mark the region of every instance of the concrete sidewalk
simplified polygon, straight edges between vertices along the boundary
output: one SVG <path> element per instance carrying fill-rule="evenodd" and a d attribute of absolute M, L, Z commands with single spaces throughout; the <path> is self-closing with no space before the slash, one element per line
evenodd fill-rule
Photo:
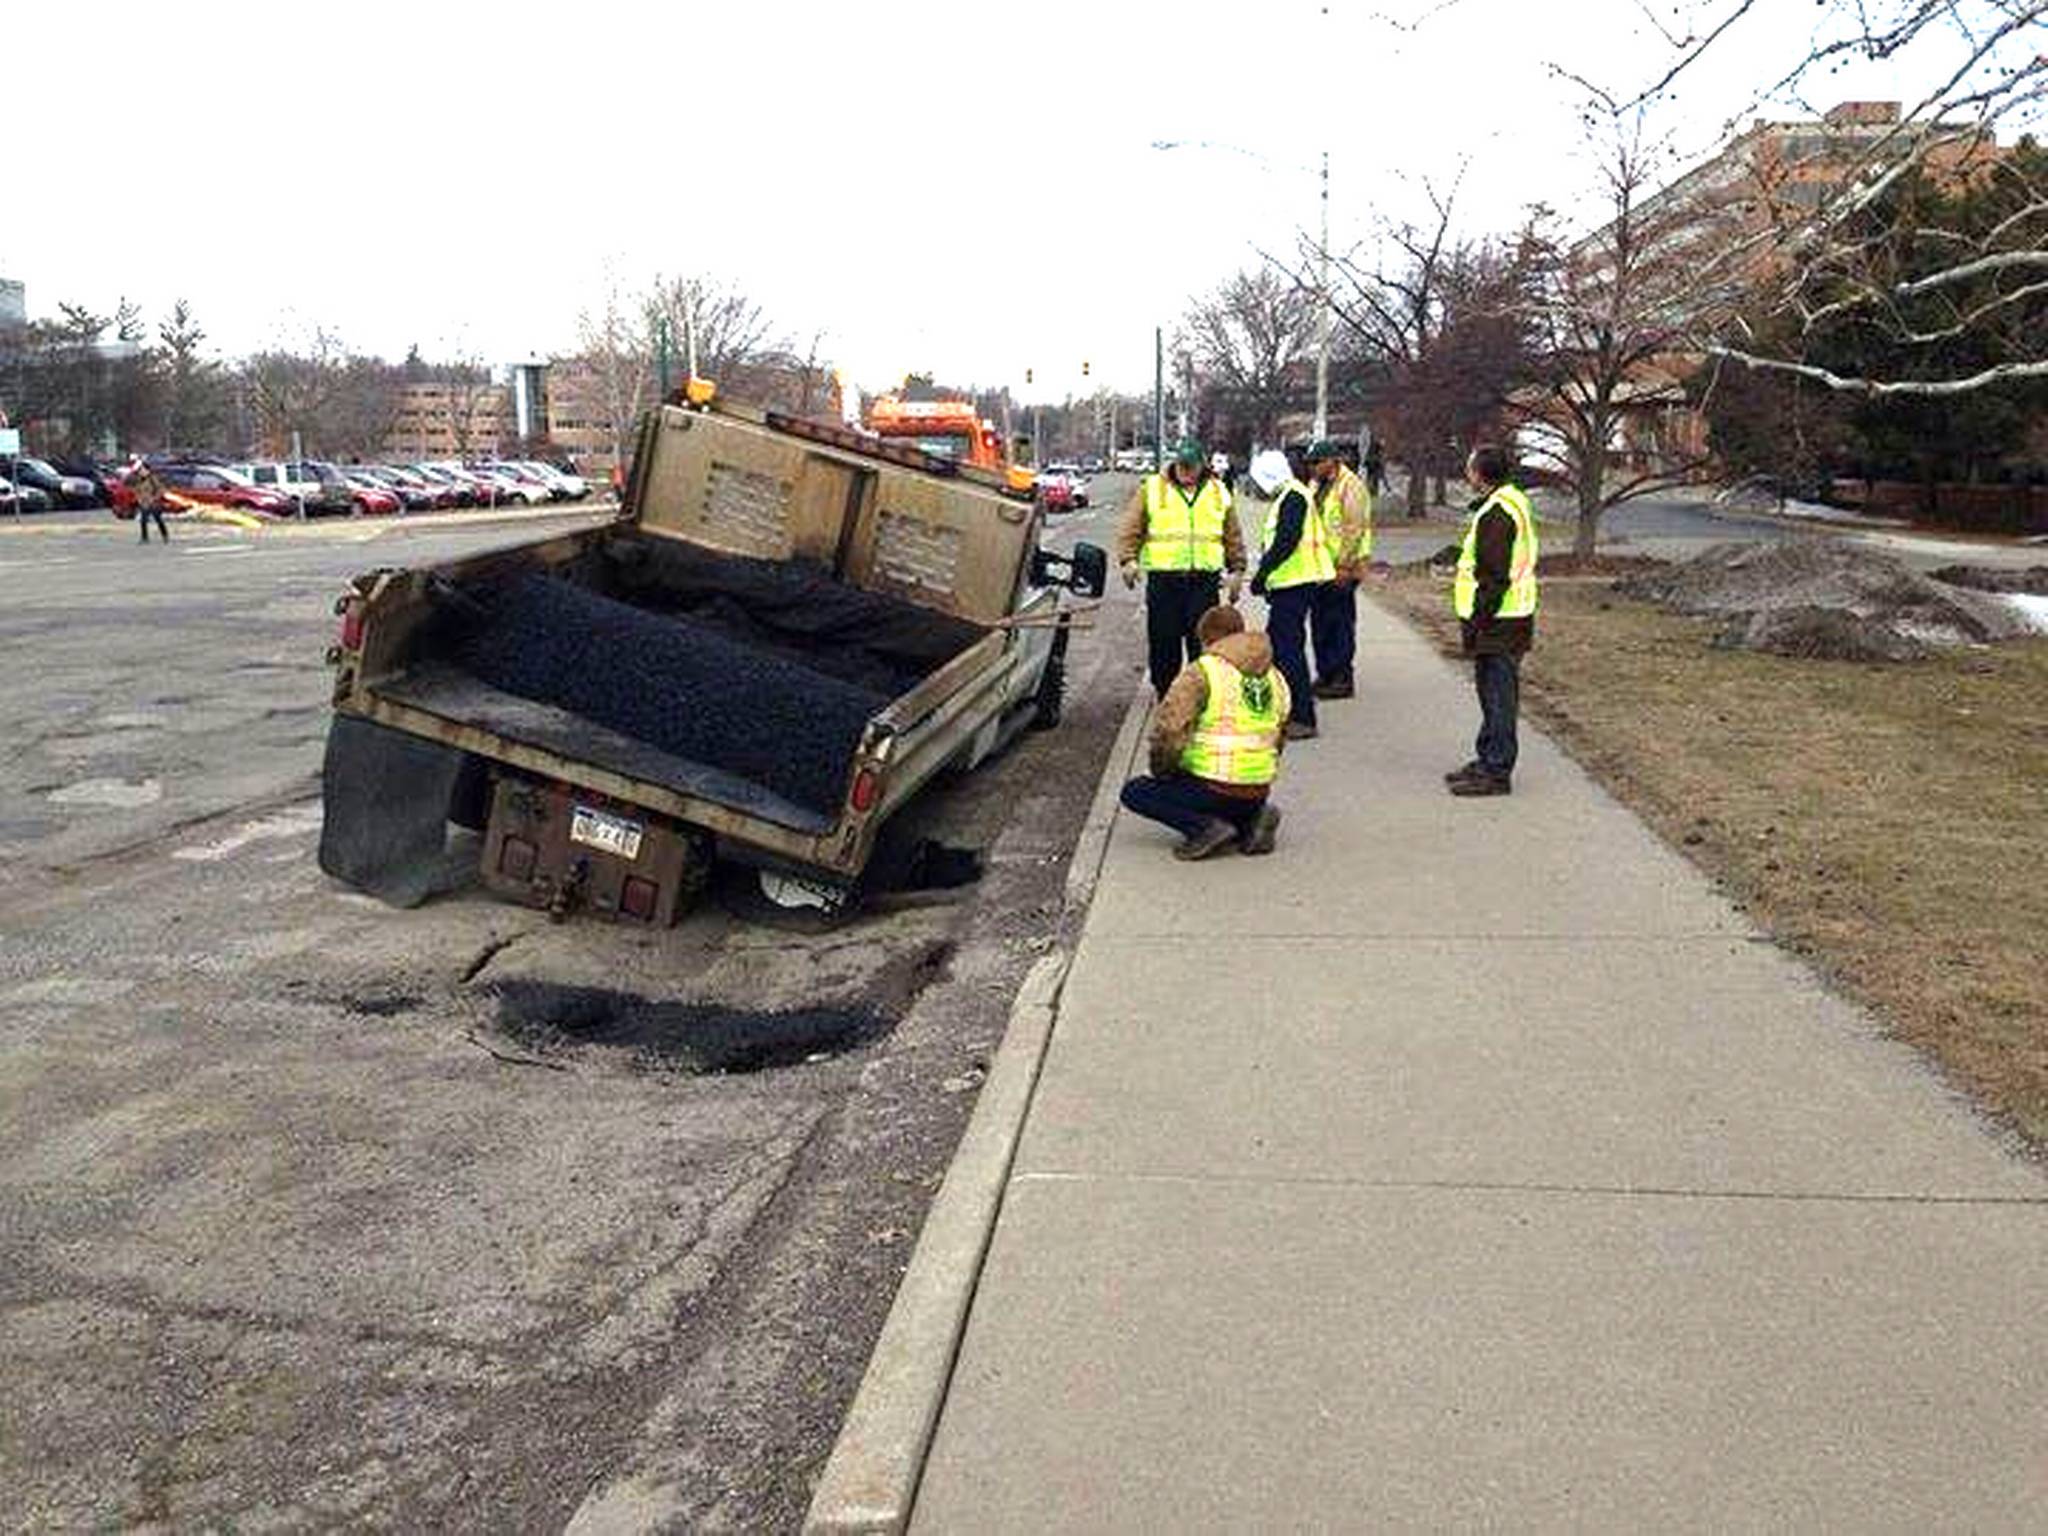
<path fill-rule="evenodd" d="M 1706 880 L 1529 729 L 1513 799 L 1452 801 L 1439 774 L 1467 757 L 1476 714 L 1466 677 L 1369 604 L 1361 622 L 1360 699 L 1326 707 L 1321 739 L 1289 751 L 1279 797 L 1288 814 L 1275 857 L 1178 864 L 1164 830 L 1120 816 L 1065 993 L 912 1514 L 918 1531 L 1355 1529 L 1380 1527 L 2041 1529 L 2048 1520 L 2048 1180 L 2002 1145 L 1917 1062 L 1755 933 Z"/>

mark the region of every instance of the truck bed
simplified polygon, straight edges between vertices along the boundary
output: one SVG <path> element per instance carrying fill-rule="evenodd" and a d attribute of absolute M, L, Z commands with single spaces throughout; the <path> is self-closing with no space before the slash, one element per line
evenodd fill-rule
<path fill-rule="evenodd" d="M 838 582 L 801 564 L 761 561 L 676 543 L 615 534 L 556 564 L 495 566 L 439 586 L 431 619 L 418 628 L 401 667 L 370 685 L 377 697 L 451 722 L 719 804 L 810 836 L 828 831 L 838 818 L 855 749 L 870 723 L 989 633 L 983 627 Z"/>

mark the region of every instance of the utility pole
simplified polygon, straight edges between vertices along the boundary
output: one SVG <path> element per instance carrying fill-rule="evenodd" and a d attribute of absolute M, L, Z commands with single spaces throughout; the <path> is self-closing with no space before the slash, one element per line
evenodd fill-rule
<path fill-rule="evenodd" d="M 1321 154 L 1320 185 L 1320 229 L 1318 253 L 1318 340 L 1316 378 L 1316 400 L 1313 436 L 1320 439 L 1328 436 L 1328 390 L 1329 356 L 1332 322 L 1329 270 L 1329 156 L 1326 148 Z"/>
<path fill-rule="evenodd" d="M 666 404 L 671 387 L 670 350 L 670 330 L 666 313 L 657 313 L 654 325 L 660 402 Z"/>
<path fill-rule="evenodd" d="M 1157 472 L 1163 469 L 1165 420 L 1163 342 L 1163 329 L 1155 326 L 1154 455 L 1153 470 Z"/>

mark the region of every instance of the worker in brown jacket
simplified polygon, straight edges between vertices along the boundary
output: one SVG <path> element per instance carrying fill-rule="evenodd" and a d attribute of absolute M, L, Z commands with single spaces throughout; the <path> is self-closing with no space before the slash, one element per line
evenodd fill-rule
<path fill-rule="evenodd" d="M 1274 662 L 1273 647 L 1264 634 L 1248 630 L 1237 608 L 1217 605 L 1203 614 L 1196 625 L 1203 652 L 1172 681 L 1155 713 L 1150 744 L 1150 774 L 1127 780 L 1120 797 L 1125 808 L 1182 833 L 1174 856 L 1186 860 L 1201 860 L 1233 844 L 1248 855 L 1272 852 L 1281 814 L 1270 802 L 1290 710 L 1289 686 Z"/>
<path fill-rule="evenodd" d="M 1335 579 L 1317 589 L 1311 614 L 1316 680 L 1312 691 L 1319 700 L 1351 699 L 1355 691 L 1354 667 L 1357 620 L 1357 589 L 1367 570 L 1372 548 L 1372 497 L 1365 480 L 1344 461 L 1339 445 L 1329 439 L 1317 440 L 1307 451 L 1316 513 L 1322 517 L 1335 565 Z"/>
<path fill-rule="evenodd" d="M 164 517 L 164 488 L 161 481 L 147 462 L 138 458 L 126 478 L 129 487 L 135 496 L 136 516 L 143 544 L 149 543 L 149 523 L 154 520 L 159 536 L 164 543 L 168 543 L 168 532 Z"/>
<path fill-rule="evenodd" d="M 1217 603 L 1226 582 L 1229 601 L 1236 602 L 1246 569 L 1245 549 L 1228 488 L 1210 472 L 1201 443 L 1189 439 L 1178 444 L 1167 469 L 1145 477 L 1125 507 L 1117 532 L 1116 555 L 1126 587 L 1135 586 L 1140 572 L 1145 573 L 1149 676 L 1156 695 L 1163 696 L 1183 665 L 1202 652 L 1194 631 L 1200 615 Z"/>

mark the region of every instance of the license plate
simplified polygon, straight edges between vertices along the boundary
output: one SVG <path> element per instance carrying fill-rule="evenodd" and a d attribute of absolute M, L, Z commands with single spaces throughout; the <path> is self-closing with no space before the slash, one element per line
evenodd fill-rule
<path fill-rule="evenodd" d="M 636 859 L 643 840 L 644 828 L 641 824 L 577 804 L 573 809 L 570 837 L 572 842 L 587 845 L 618 856 L 629 861 Z"/>

